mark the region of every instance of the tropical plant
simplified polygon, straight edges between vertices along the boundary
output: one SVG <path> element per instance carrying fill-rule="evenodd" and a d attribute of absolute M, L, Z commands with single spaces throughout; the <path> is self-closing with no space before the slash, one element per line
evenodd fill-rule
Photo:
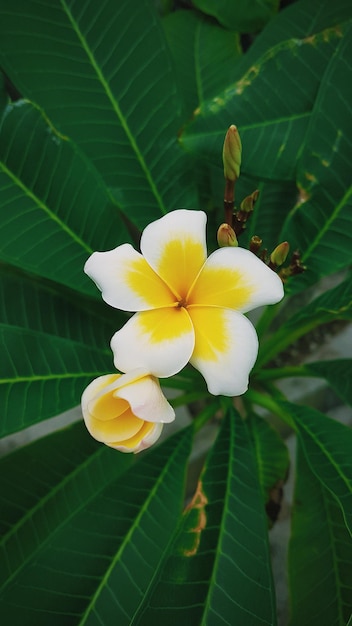
<path fill-rule="evenodd" d="M 352 359 L 291 364 L 286 349 L 320 325 L 352 318 L 352 280 L 349 269 L 351 244 L 352 10 L 350 0 L 299 0 L 283 8 L 277 0 L 196 0 L 192 3 L 114 0 L 0 0 L 0 140 L 1 438 L 55 416 L 80 403 L 82 393 L 94 378 L 115 372 L 109 341 L 126 320 L 126 314 L 106 305 L 82 268 L 91 254 L 128 243 L 138 248 L 139 233 L 151 222 L 181 207 L 204 210 L 208 217 L 208 250 L 216 250 L 216 229 L 224 221 L 222 204 L 224 183 L 221 154 L 225 133 L 233 123 L 239 128 L 243 147 L 241 173 L 236 183 L 236 202 L 259 190 L 259 197 L 239 241 L 245 249 L 261 238 L 261 256 L 287 240 L 291 251 L 281 269 L 286 295 L 281 303 L 264 308 L 256 324 L 260 349 L 247 392 L 238 399 L 210 394 L 201 375 L 189 365 L 162 383 L 163 389 L 178 390 L 170 404 L 189 407 L 191 423 L 139 455 L 124 454 L 92 440 L 82 420 L 15 450 L 1 459 L 1 603 L 3 624 L 47 626 L 191 624 L 256 626 L 278 624 L 269 541 L 271 524 L 267 511 L 274 490 L 285 482 L 290 462 L 280 423 L 297 435 L 297 460 L 288 569 L 291 626 L 344 626 L 352 621 L 352 433 L 349 427 L 326 416 L 319 408 L 294 403 L 276 386 L 279 379 L 304 376 L 322 378 L 346 404 L 352 404 Z M 210 446 L 193 494 L 186 480 L 194 443 L 209 420 L 218 428 L 217 439 Z M 338 273 L 334 287 L 312 298 L 312 288 L 325 276 Z M 306 271 L 292 276 L 298 265 Z"/>

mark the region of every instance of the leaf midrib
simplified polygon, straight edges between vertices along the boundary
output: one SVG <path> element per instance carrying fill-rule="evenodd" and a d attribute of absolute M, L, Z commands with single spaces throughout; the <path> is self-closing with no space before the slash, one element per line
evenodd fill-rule
<path fill-rule="evenodd" d="M 5 543 L 18 531 L 24 526 L 27 521 L 30 521 L 37 511 L 41 509 L 48 502 L 61 491 L 63 491 L 67 483 L 84 470 L 101 455 L 106 452 L 105 448 L 101 447 L 86 460 L 71 472 L 43 497 L 30 509 L 26 511 L 25 515 L 5 534 L 0 542 L 0 548 L 5 549 Z M 18 573 L 28 562 L 32 558 L 34 554 L 38 553 L 49 540 L 73 517 L 81 510 L 106 487 L 108 483 L 103 483 L 96 490 L 92 491 L 90 497 L 86 498 L 79 506 L 71 510 L 70 514 L 50 532 L 47 533 L 47 537 L 33 548 L 27 556 L 13 572 L 4 582 L 0 589 L 5 590 L 8 585 Z M 122 475 L 128 468 L 121 471 Z M 115 480 L 116 476 L 112 479 Z"/>
<path fill-rule="evenodd" d="M 170 465 L 174 463 L 175 456 L 179 453 L 179 449 L 184 443 L 186 432 L 184 436 L 178 444 L 173 453 L 165 464 L 162 471 L 159 475 L 150 492 L 148 497 L 140 508 L 138 514 L 115 555 L 112 560 L 86 609 L 82 615 L 81 619 L 77 626 L 84 626 L 89 618 L 92 610 L 98 599 L 101 593 L 104 589 L 113 570 L 131 539 L 134 533 L 138 528 L 141 520 L 147 511 L 150 503 L 152 501 L 160 486 L 164 481 L 165 477 L 168 473 Z M 188 428 L 184 429 L 188 431 Z"/>
<path fill-rule="evenodd" d="M 69 9 L 65 0 L 60 0 L 64 11 L 65 11 L 74 31 L 76 34 L 103 88 L 105 93 L 113 108 L 117 116 L 134 152 L 142 170 L 144 173 L 162 214 L 166 214 L 167 210 L 164 205 L 163 201 L 158 191 L 150 171 L 134 137 L 130 129 L 126 119 L 121 110 L 119 105 L 114 96 L 96 60 L 94 55 L 77 22 Z"/>
<path fill-rule="evenodd" d="M 87 254 L 92 254 L 93 250 L 73 231 L 43 202 L 3 163 L 5 162 L 0 162 L 0 167 L 7 176 L 8 176 L 15 186 L 19 188 L 38 208 L 43 210 L 52 221 L 59 225 L 62 230 L 69 235 L 69 237 L 82 247 Z"/>

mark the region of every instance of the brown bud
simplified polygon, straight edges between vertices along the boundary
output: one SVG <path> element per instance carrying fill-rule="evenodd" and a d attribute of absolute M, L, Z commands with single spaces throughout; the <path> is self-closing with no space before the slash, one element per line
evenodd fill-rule
<path fill-rule="evenodd" d="M 226 223 L 220 224 L 217 234 L 217 239 L 219 247 L 237 247 L 238 243 L 236 235 L 234 231 L 230 225 Z"/>
<path fill-rule="evenodd" d="M 259 236 L 255 235 L 251 238 L 249 245 L 249 250 L 255 254 L 257 254 L 262 244 L 262 240 Z"/>

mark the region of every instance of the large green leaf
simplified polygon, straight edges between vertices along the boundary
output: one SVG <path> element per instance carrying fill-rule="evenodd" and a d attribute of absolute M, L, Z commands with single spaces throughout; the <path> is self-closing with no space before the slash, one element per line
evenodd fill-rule
<path fill-rule="evenodd" d="M 307 148 L 303 150 L 298 162 L 297 183 L 300 190 L 300 199 L 286 221 L 281 236 L 282 240 L 289 239 L 293 247 L 299 247 L 302 252 L 302 260 L 309 266 L 305 281 L 310 284 L 321 275 L 330 273 L 350 263 L 350 241 L 352 198 L 352 189 L 349 160 L 352 149 L 352 143 L 349 130 L 352 122 L 348 83 L 352 76 L 352 21 L 345 34 L 339 33 L 340 40 L 333 57 L 329 63 L 315 101 L 305 140 Z"/>
<path fill-rule="evenodd" d="M 179 10 L 166 17 L 162 22 L 174 61 L 176 73 L 185 99 L 187 117 L 207 99 L 215 95 L 226 86 L 232 79 L 235 64 L 242 53 L 238 34 L 224 30 L 216 23 L 193 11 Z"/>
<path fill-rule="evenodd" d="M 16 0 L 1 2 L 0 18 L 1 63 L 21 93 L 41 106 L 60 134 L 70 137 L 90 158 L 112 190 L 119 206 L 139 227 L 179 206 L 195 205 L 190 163 L 177 144 L 177 134 L 181 120 L 182 102 L 175 82 L 172 63 L 159 20 L 151 2 L 142 0 L 133 8 L 128 0 L 105 0 L 99 4 L 92 0 L 56 0 L 46 3 L 39 3 L 34 0 Z"/>
<path fill-rule="evenodd" d="M 250 32 L 260 30 L 273 16 L 277 12 L 279 5 L 279 0 L 236 0 L 236 3 L 232 0 L 193 0 L 194 6 L 208 14 L 215 17 L 224 27 L 241 32 Z"/>
<path fill-rule="evenodd" d="M 292 517 L 292 533 L 289 546 L 289 580 L 291 613 L 290 626 L 320 626 L 325 623 L 331 626 L 345 626 L 352 609 L 352 541 L 345 525 L 341 511 L 335 499 L 311 471 L 299 441 L 297 447 L 296 481 Z"/>
<path fill-rule="evenodd" d="M 350 275 L 335 287 L 323 293 L 305 306 L 280 326 L 279 330 L 270 338 L 265 342 L 260 345 L 259 355 L 256 363 L 255 370 L 259 369 L 266 363 L 300 337 L 319 325 L 333 321 L 338 319 L 343 320 L 352 320 L 352 275 Z"/>
<path fill-rule="evenodd" d="M 69 140 L 56 132 L 43 118 L 40 112 L 29 104 L 21 101 L 8 108 L 0 129 L 0 197 L 1 207 L 0 216 L 1 236 L 0 259 L 34 273 L 65 284 L 77 290 L 98 295 L 98 292 L 83 271 L 83 266 L 90 253 L 96 249 L 110 249 L 130 238 L 117 209 L 109 199 L 104 185 L 94 167 L 75 147 Z"/>
<path fill-rule="evenodd" d="M 280 238 L 288 240 L 293 248 L 300 247 L 309 270 L 302 276 L 292 281 L 291 289 L 296 291 L 316 280 L 318 276 L 335 271 L 349 262 L 349 244 L 347 234 L 350 229 L 350 178 L 349 157 L 351 150 L 349 131 L 351 124 L 351 110 L 349 106 L 349 79 L 352 75 L 351 56 L 351 33 L 352 7 L 343 0 L 331 4 L 328 0 L 313 0 L 308 6 L 306 2 L 298 2 L 272 20 L 235 68 L 233 80 L 229 86 L 200 107 L 189 126 L 185 128 L 180 140 L 186 147 L 215 162 L 220 153 L 225 131 L 229 124 L 236 123 L 240 130 L 243 146 L 242 173 L 253 178 L 281 182 L 296 183 L 299 188 L 294 203 L 291 194 L 271 209 L 269 217 L 282 227 Z M 285 227 L 284 223 L 289 209 L 293 209 Z M 268 221 L 268 216 L 263 214 L 263 222 Z M 336 108 L 333 95 L 337 94 Z"/>
<path fill-rule="evenodd" d="M 60 413 L 79 403 L 83 389 L 93 378 L 113 370 L 112 355 L 109 346 L 110 339 L 120 323 L 121 317 L 103 304 L 86 299 L 80 301 L 71 293 L 55 293 L 50 285 L 44 285 L 30 277 L 12 271 L 7 266 L 0 270 L 0 332 L 2 351 L 0 363 L 0 402 L 2 409 L 0 419 L 0 434 L 3 436 Z"/>
<path fill-rule="evenodd" d="M 3 583 L 1 596 L 3 620 L 8 623 L 24 623 L 43 626 L 49 623 L 54 626 L 93 625 L 114 623 L 124 626 L 128 626 L 150 583 L 151 578 L 164 552 L 182 506 L 186 463 L 192 438 L 190 430 L 186 429 L 149 453 L 141 455 L 129 470 L 128 466 L 131 458 L 101 446 L 85 459 L 81 452 L 75 457 L 76 447 L 85 446 L 84 437 L 89 436 L 77 430 L 72 442 L 69 437 L 72 430 L 37 443 L 5 459 L 7 479 L 6 491 L 2 491 L 3 497 L 10 502 L 8 525 L 3 541 L 7 554 L 8 577 Z M 58 472 L 54 462 L 56 441 L 56 451 L 60 464 Z M 23 492 L 29 506 L 24 510 L 21 498 Z M 60 459 L 69 457 L 71 452 L 73 463 L 66 463 Z M 54 449 L 54 457 L 50 457 L 49 451 Z"/>
<path fill-rule="evenodd" d="M 281 402 L 282 409 L 290 416 L 296 426 L 298 435 L 305 455 L 313 472 L 322 485 L 329 491 L 339 504 L 342 510 L 346 525 L 352 536 L 352 459 L 351 455 L 352 443 L 352 429 L 328 417 L 316 410 L 308 407 Z"/>
<path fill-rule="evenodd" d="M 276 521 L 280 508 L 280 504 L 282 488 L 287 478 L 290 461 L 287 446 L 273 426 L 266 420 L 252 413 L 249 420 L 250 431 L 253 439 L 258 467 L 259 477 L 268 516 L 272 522 Z"/>
<path fill-rule="evenodd" d="M 216 443 L 210 453 L 193 499 L 187 509 L 161 566 L 156 572 L 148 594 L 131 624 L 138 625 L 219 624 L 276 625 L 274 591 L 271 573 L 266 519 L 256 460 L 247 428 L 237 413 L 231 408 L 228 413 Z"/>
<path fill-rule="evenodd" d="M 333 360 L 307 363 L 305 367 L 308 373 L 312 373 L 312 375 L 325 378 L 334 390 L 343 401 L 351 405 L 352 405 L 352 387 L 351 383 L 352 377 L 352 359 L 337 359 Z"/>

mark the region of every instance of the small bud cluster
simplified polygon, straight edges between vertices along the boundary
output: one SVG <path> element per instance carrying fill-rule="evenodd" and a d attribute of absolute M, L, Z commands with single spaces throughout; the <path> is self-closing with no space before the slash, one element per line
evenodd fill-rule
<path fill-rule="evenodd" d="M 246 228 L 246 223 L 251 216 L 259 196 L 259 190 L 254 191 L 242 200 L 240 207 L 237 211 L 234 204 L 235 198 L 235 184 L 240 174 L 242 147 L 241 141 L 236 125 L 231 125 L 226 134 L 223 147 L 223 159 L 225 183 L 224 201 L 225 221 L 219 228 L 217 234 L 217 239 L 219 247 L 238 247 L 238 238 Z M 302 263 L 299 250 L 293 252 L 288 265 L 282 268 L 288 257 L 290 244 L 286 241 L 279 243 L 269 255 L 267 248 L 262 248 L 262 239 L 255 234 L 251 239 L 249 245 L 249 250 L 261 259 L 272 270 L 277 272 L 283 282 L 289 277 L 302 273 L 306 268 Z"/>

